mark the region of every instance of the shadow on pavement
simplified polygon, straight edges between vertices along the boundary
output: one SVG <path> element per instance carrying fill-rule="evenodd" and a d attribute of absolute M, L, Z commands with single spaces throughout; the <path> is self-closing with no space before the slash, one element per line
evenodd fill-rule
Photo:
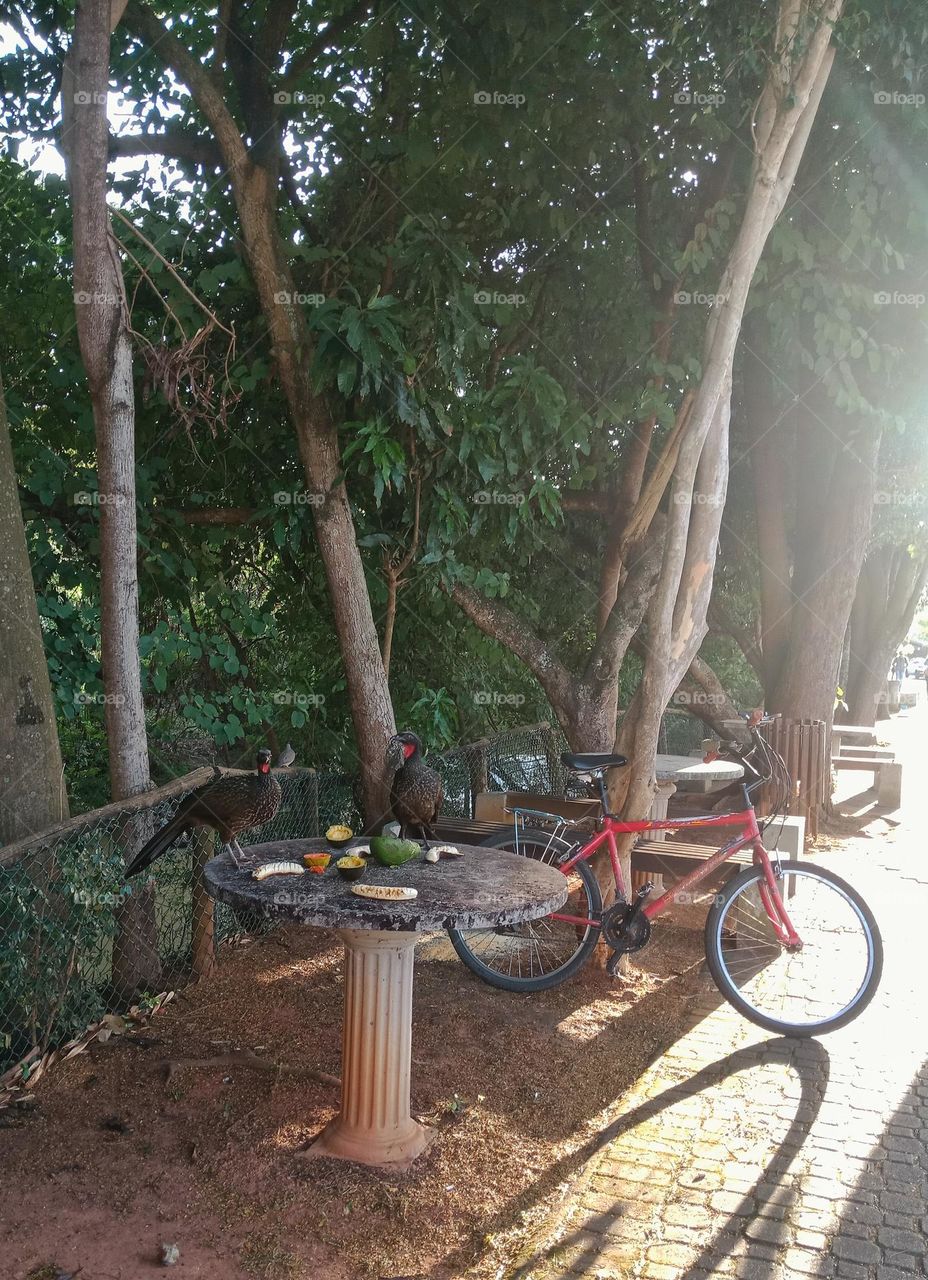
<path fill-rule="evenodd" d="M 538 1198 L 615 1140 L 679 1102 L 695 1096 L 735 1074 L 772 1061 L 790 1063 L 798 1076 L 801 1091 L 790 1126 L 758 1175 L 755 1183 L 727 1215 L 722 1214 L 713 1238 L 691 1265 L 682 1270 L 679 1280 L 700 1277 L 710 1273 L 744 1241 L 744 1223 L 754 1215 L 753 1202 L 771 1185 L 775 1186 L 788 1169 L 800 1148 L 823 1102 L 829 1076 L 829 1054 L 816 1040 L 800 1041 L 780 1037 L 742 1048 L 700 1069 L 692 1077 L 673 1086 L 620 1117 L 571 1158 L 550 1170 L 544 1186 L 538 1187 Z M 524 1280 L 578 1238 L 576 1232 L 559 1240 L 555 1246 L 542 1248 L 510 1274 L 509 1280 Z M 601 1241 L 572 1261 L 572 1267 L 593 1268 L 610 1246 L 609 1236 L 604 1234 Z M 611 1222 L 622 1215 L 621 1203 L 616 1204 L 616 1213 L 585 1220 L 584 1234 L 591 1229 L 606 1232 Z M 777 1263 L 758 1258 L 753 1274 L 759 1280 L 776 1269 Z M 750 1241 L 746 1257 L 751 1258 Z M 647 1247 L 643 1238 L 642 1251 Z"/>

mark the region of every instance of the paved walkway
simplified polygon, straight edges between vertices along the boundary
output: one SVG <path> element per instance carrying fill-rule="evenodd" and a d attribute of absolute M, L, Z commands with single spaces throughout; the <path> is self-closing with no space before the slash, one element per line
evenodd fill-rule
<path fill-rule="evenodd" d="M 881 924 L 886 953 L 883 983 L 874 1003 L 856 1023 L 819 1041 L 782 1040 L 748 1024 L 707 987 L 693 1012 L 691 1028 L 623 1101 L 623 1113 L 608 1132 L 556 1243 L 518 1274 L 526 1280 L 568 1275 L 676 1280 L 718 1275 L 754 1280 L 807 1280 L 812 1276 L 848 1280 L 914 1280 L 928 1271 L 928 839 L 916 823 L 928 756 L 928 711 L 923 704 L 889 731 L 905 763 L 903 811 L 870 820 L 848 849 L 820 859 L 861 888 Z"/>

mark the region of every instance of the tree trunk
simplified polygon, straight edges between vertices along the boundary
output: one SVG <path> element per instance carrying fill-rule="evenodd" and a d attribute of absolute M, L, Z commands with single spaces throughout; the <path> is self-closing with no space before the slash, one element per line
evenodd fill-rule
<path fill-rule="evenodd" d="M 101 644 L 111 792 L 113 799 L 124 799 L 147 789 L 150 784 L 139 653 L 134 423 L 132 356 L 122 275 L 113 243 L 106 197 L 108 134 L 106 115 L 111 19 L 110 0 L 82 0 L 77 11 L 73 41 L 62 71 L 62 141 L 67 167 L 73 213 L 74 285 L 78 336 L 93 408 L 97 456 L 100 545 Z M 114 984 L 122 994 L 159 984 L 160 976 L 153 889 L 133 894 L 120 909 L 120 935 L 114 946 Z M 125 855 L 130 857 L 145 828 L 143 824 L 126 832 Z"/>
<path fill-rule="evenodd" d="M 880 546 L 871 551 L 865 561 L 858 582 L 849 624 L 850 654 L 846 698 L 850 723 L 874 725 L 880 696 L 893 655 L 908 631 L 928 579 L 928 552 L 921 549 L 913 555 L 908 546 Z"/>
<path fill-rule="evenodd" d="M 342 476 L 336 430 L 326 402 L 311 389 L 307 354 L 312 344 L 301 305 L 296 300 L 297 288 L 281 251 L 277 232 L 275 187 L 267 169 L 249 164 L 232 172 L 233 186 L 251 271 L 270 334 L 281 383 L 295 426 L 307 484 L 318 499 L 312 508 L 318 545 L 325 570 L 346 679 L 358 753 L 366 826 L 377 829 L 391 813 L 384 764 L 387 743 L 397 728 L 346 488 Z"/>
<path fill-rule="evenodd" d="M 778 682 L 771 692 L 768 709 L 792 719 L 815 718 L 831 724 L 844 638 L 870 531 L 873 506 L 874 479 L 881 435 L 874 430 L 836 451 L 835 434 L 808 424 L 807 433 L 818 437 L 818 450 L 826 451 L 832 464 L 829 482 L 819 485 L 814 500 L 804 503 L 804 530 L 798 534 L 789 645 Z M 825 406 L 819 405 L 819 415 L 824 417 Z"/>
<path fill-rule="evenodd" d="M 312 338 L 280 238 L 277 217 L 277 170 L 282 144 L 267 67 L 241 39 L 230 53 L 249 86 L 243 108 L 254 115 L 255 147 L 249 148 L 225 100 L 220 83 L 143 2 L 132 0 L 127 9 L 127 20 L 138 35 L 155 49 L 168 67 L 187 86 L 213 134 L 230 179 L 248 263 L 268 329 L 276 366 L 296 434 L 307 485 L 314 497 L 312 508 L 317 542 L 324 567 L 345 674 L 359 758 L 361 787 L 367 827 L 379 827 L 390 810 L 384 764 L 386 744 L 395 731 L 395 720 L 339 454 L 336 427 L 324 397 L 316 393 L 311 384 Z"/>
<path fill-rule="evenodd" d="M 760 617 L 763 681 L 766 691 L 774 688 L 782 671 L 789 640 L 791 599 L 790 579 L 791 561 L 787 531 L 785 456 L 784 438 L 789 427 L 778 410 L 769 370 L 759 352 L 768 350 L 766 322 L 755 314 L 749 318 L 743 360 L 743 388 L 750 443 L 750 458 L 754 492 L 760 599 Z"/>
<path fill-rule="evenodd" d="M 654 765 L 663 710 L 696 654 L 704 636 L 726 486 L 732 367 L 748 292 L 762 251 L 791 189 L 835 54 L 830 46 L 832 25 L 841 10 L 841 0 L 834 0 L 822 11 L 811 14 L 796 0 L 781 0 L 774 49 L 765 85 L 756 113 L 754 132 L 755 160 L 741 224 L 720 283 L 721 305 L 711 314 L 704 343 L 703 370 L 675 463 L 661 574 L 648 611 L 648 647 L 641 684 L 618 737 L 619 750 L 630 756 L 630 768 L 616 772 L 612 802 L 629 819 L 641 819 L 650 809 L 654 788 Z M 622 841 L 623 867 L 628 875 L 632 838 Z"/>
<path fill-rule="evenodd" d="M 54 708 L 19 499 L 2 384 L 0 380 L 0 846 L 22 839 L 69 817 L 69 812 Z"/>

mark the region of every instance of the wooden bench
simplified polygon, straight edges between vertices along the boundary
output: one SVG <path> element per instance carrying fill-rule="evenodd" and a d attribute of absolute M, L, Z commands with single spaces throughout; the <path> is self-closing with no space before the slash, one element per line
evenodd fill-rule
<path fill-rule="evenodd" d="M 681 840 L 666 839 L 662 840 L 639 840 L 632 850 L 632 863 L 635 870 L 659 873 L 673 873 L 674 878 L 681 878 L 707 861 L 717 852 L 717 845 L 703 845 Z M 752 852 L 750 848 L 745 848 L 732 855 L 722 866 L 736 864 L 740 867 L 751 864 Z"/>
<path fill-rule="evenodd" d="M 832 757 L 832 767 L 837 770 L 846 770 L 870 772 L 873 776 L 873 787 L 878 791 L 878 805 L 897 809 L 901 803 L 902 763 L 892 759 L 876 759 L 865 756 L 848 756 L 840 755 Z"/>
<path fill-rule="evenodd" d="M 716 846 L 704 845 L 683 841 L 665 839 L 661 840 L 639 840 L 632 850 L 632 871 L 668 875 L 675 880 L 681 878 L 697 867 L 703 865 L 716 851 Z M 437 839 L 472 844 L 481 844 L 484 839 L 501 831 L 512 831 L 512 824 L 448 817 L 441 817 L 434 827 Z M 732 856 L 717 874 L 721 877 L 726 867 L 750 865 L 752 858 L 751 849 L 745 849 Z M 568 840 L 588 838 L 589 833 L 577 828 L 569 828 L 562 832 L 562 837 Z"/>

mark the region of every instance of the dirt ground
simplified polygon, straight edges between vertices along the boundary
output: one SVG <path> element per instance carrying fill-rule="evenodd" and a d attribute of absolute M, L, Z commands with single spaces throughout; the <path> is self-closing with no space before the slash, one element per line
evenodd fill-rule
<path fill-rule="evenodd" d="M 583 1160 L 583 1149 L 631 1082 L 676 1034 L 702 965 L 702 908 L 692 907 L 673 921 L 662 920 L 631 981 L 613 983 L 593 968 L 555 991 L 529 996 L 508 995 L 482 984 L 459 963 L 444 940 L 422 942 L 417 959 L 414 1019 L 413 1111 L 440 1131 L 427 1153 L 406 1174 L 387 1174 L 328 1159 L 303 1161 L 294 1156 L 335 1113 L 338 1089 L 298 1069 L 339 1073 L 342 953 L 336 937 L 319 930 L 284 929 L 246 946 L 227 947 L 217 977 L 184 991 L 141 1031 L 111 1039 L 58 1066 L 37 1084 L 33 1103 L 0 1114 L 3 1190 L 0 1199 L 0 1277 L 4 1280 L 139 1280 L 162 1273 L 161 1246 L 178 1245 L 177 1280 L 329 1280 L 491 1277 L 548 1213 Z M 265 1072 L 227 1062 L 242 1049 L 297 1071 Z M 226 1058 L 215 1065 L 184 1065 L 182 1059 Z"/>

